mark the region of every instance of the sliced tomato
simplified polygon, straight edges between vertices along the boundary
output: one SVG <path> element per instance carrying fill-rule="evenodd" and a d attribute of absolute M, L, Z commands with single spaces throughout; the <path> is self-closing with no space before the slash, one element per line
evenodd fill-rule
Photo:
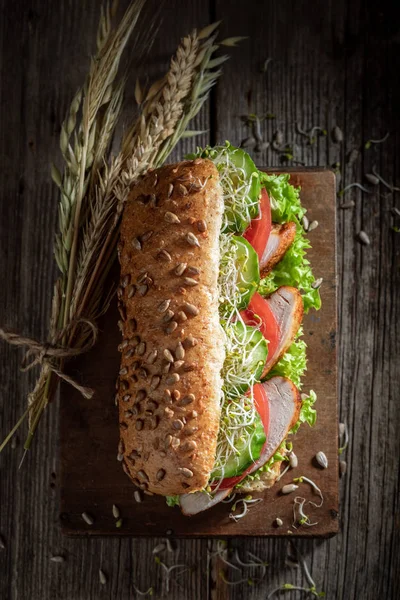
<path fill-rule="evenodd" d="M 269 414 L 269 402 L 264 388 L 262 384 L 257 384 L 253 386 L 253 393 L 255 406 L 263 424 L 265 432 L 268 433 L 270 419 Z M 218 489 L 222 490 L 234 487 L 238 483 L 251 471 L 253 465 L 250 465 L 247 469 L 237 476 L 224 479 Z"/>
<path fill-rule="evenodd" d="M 260 203 L 259 214 L 257 218 L 253 219 L 243 235 L 256 251 L 259 259 L 261 260 L 268 241 L 271 230 L 271 210 L 269 198 L 266 189 L 262 189 Z"/>
<path fill-rule="evenodd" d="M 272 356 L 278 346 L 280 338 L 280 331 L 274 315 L 268 303 L 260 294 L 254 293 L 247 308 L 240 313 L 246 325 L 255 326 L 259 326 L 262 334 L 268 341 L 268 355 Z"/>

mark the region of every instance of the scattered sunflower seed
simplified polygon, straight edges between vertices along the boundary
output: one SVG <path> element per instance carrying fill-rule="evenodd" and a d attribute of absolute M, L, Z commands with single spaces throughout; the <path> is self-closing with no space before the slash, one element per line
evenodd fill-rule
<path fill-rule="evenodd" d="M 319 289 L 321 286 L 323 282 L 323 278 L 322 277 L 317 279 L 311 284 L 311 287 L 314 289 Z"/>
<path fill-rule="evenodd" d="M 158 352 L 156 349 L 152 351 L 148 354 L 147 360 L 148 364 L 154 364 L 154 363 L 157 358 Z"/>
<path fill-rule="evenodd" d="M 174 313 L 172 310 L 168 309 L 165 313 L 162 319 L 162 322 L 167 323 L 174 317 Z"/>
<path fill-rule="evenodd" d="M 118 507 L 114 504 L 112 508 L 112 513 L 115 519 L 118 519 L 120 516 L 120 511 Z"/>
<path fill-rule="evenodd" d="M 277 527 L 281 527 L 283 525 L 283 521 L 278 516 L 275 520 L 275 523 Z"/>
<path fill-rule="evenodd" d="M 177 328 L 178 324 L 176 321 L 171 321 L 167 327 L 166 326 L 165 332 L 169 334 L 170 333 L 171 333 Z"/>
<path fill-rule="evenodd" d="M 346 461 L 340 461 L 339 464 L 339 471 L 340 477 L 344 476 L 347 470 L 347 465 Z"/>
<path fill-rule="evenodd" d="M 359 155 L 359 150 L 355 148 L 348 153 L 347 158 L 347 163 L 348 165 L 352 165 L 357 159 Z"/>
<path fill-rule="evenodd" d="M 51 561 L 57 563 L 61 563 L 65 562 L 65 557 L 61 555 L 55 555 L 50 558 Z"/>
<path fill-rule="evenodd" d="M 283 486 L 281 490 L 281 493 L 284 494 L 288 494 L 294 492 L 297 488 L 298 490 L 298 485 L 294 484 L 288 484 L 284 486 Z"/>
<path fill-rule="evenodd" d="M 332 130 L 332 138 L 334 142 L 339 143 L 343 142 L 343 133 L 341 129 L 337 126 L 335 126 Z"/>
<path fill-rule="evenodd" d="M 186 270 L 187 264 L 187 263 L 182 262 L 184 263 L 179 263 L 174 270 L 174 272 L 177 276 L 181 276 L 184 272 Z"/>
<path fill-rule="evenodd" d="M 94 519 L 92 515 L 91 515 L 87 512 L 83 512 L 82 515 L 81 514 L 83 520 L 89 525 L 93 525 L 94 523 Z"/>
<path fill-rule="evenodd" d="M 319 451 L 315 456 L 315 458 L 317 462 L 321 467 L 325 469 L 328 468 L 328 461 L 326 456 L 323 451 Z"/>
<path fill-rule="evenodd" d="M 99 569 L 99 579 L 101 584 L 104 585 L 107 583 L 107 577 L 103 570 L 101 569 Z"/>
<path fill-rule="evenodd" d="M 187 241 L 190 245 L 200 247 L 200 244 L 197 238 L 192 232 L 188 232 L 186 235 L 186 239 Z"/>
<path fill-rule="evenodd" d="M 167 211 L 164 216 L 165 221 L 172 224 L 178 224 L 180 223 L 180 219 L 177 216 L 177 215 L 169 211 Z"/>
<path fill-rule="evenodd" d="M 163 301 L 159 304 L 158 309 L 157 307 L 158 312 L 162 313 L 166 311 L 169 307 L 171 300 L 169 299 L 164 301 Z"/>
<path fill-rule="evenodd" d="M 164 357 L 168 362 L 172 363 L 174 362 L 174 358 L 172 354 L 169 349 L 164 349 L 163 354 Z"/>
<path fill-rule="evenodd" d="M 362 230 L 357 234 L 357 237 L 358 241 L 362 243 L 364 245 L 370 245 L 370 239 L 366 232 Z"/>
<path fill-rule="evenodd" d="M 249 136 L 251 137 L 246 138 L 241 141 L 240 146 L 243 148 L 248 148 L 253 147 L 255 146 L 256 142 L 255 138 L 253 136 Z"/>
<path fill-rule="evenodd" d="M 172 259 L 171 255 L 164 249 L 161 249 L 158 254 L 158 258 L 167 262 L 170 262 Z"/>
<path fill-rule="evenodd" d="M 134 498 L 137 503 L 141 503 L 142 502 L 142 498 L 139 490 L 135 490 L 134 493 Z"/>
<path fill-rule="evenodd" d="M 355 206 L 355 202 L 352 200 L 347 202 L 340 204 L 339 207 L 339 208 L 344 209 L 353 208 Z"/>
<path fill-rule="evenodd" d="M 374 175 L 375 174 L 366 173 L 364 176 L 367 181 L 372 185 L 378 185 L 379 183 L 379 178 Z"/>
<path fill-rule="evenodd" d="M 166 545 L 164 543 L 160 543 L 153 548 L 152 553 L 153 554 L 158 554 L 162 552 L 166 549 Z"/>
<path fill-rule="evenodd" d="M 304 215 L 302 218 L 302 221 L 303 229 L 307 232 L 309 228 L 309 222 L 308 218 Z"/>
<path fill-rule="evenodd" d="M 121 528 L 122 526 L 123 521 L 122 518 L 119 518 L 116 522 L 115 524 L 117 528 Z"/>
<path fill-rule="evenodd" d="M 318 221 L 315 220 L 311 222 L 308 228 L 308 232 L 309 232 L 317 228 L 319 224 Z"/>
<path fill-rule="evenodd" d="M 255 150 L 257 152 L 261 152 L 267 149 L 269 146 L 270 145 L 269 142 L 263 141 L 265 142 L 260 142 L 256 145 Z"/>
<path fill-rule="evenodd" d="M 291 452 L 289 456 L 289 464 L 291 468 L 296 468 L 298 465 L 298 459 L 294 452 Z"/>
<path fill-rule="evenodd" d="M 184 277 L 183 281 L 184 285 L 191 287 L 197 286 L 199 282 L 193 278 L 189 277 Z"/>
<path fill-rule="evenodd" d="M 135 250 L 140 250 L 142 249 L 142 245 L 139 239 L 137 238 L 133 238 L 131 243 L 132 243 L 133 248 L 137 249 Z"/>
<path fill-rule="evenodd" d="M 345 423 L 341 422 L 339 424 L 339 435 L 342 436 L 344 435 L 346 428 L 346 427 Z"/>

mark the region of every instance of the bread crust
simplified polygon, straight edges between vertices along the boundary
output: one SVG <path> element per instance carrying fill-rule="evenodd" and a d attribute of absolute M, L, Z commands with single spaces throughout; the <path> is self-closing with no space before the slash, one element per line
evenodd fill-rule
<path fill-rule="evenodd" d="M 224 359 L 224 335 L 219 323 L 218 306 L 219 235 L 222 221 L 223 203 L 218 171 L 210 160 L 197 159 L 163 167 L 148 174 L 135 185 L 124 209 L 119 248 L 121 278 L 118 293 L 123 340 L 121 344 L 121 366 L 117 394 L 119 407 L 120 439 L 119 453 L 126 473 L 143 490 L 163 495 L 174 495 L 200 490 L 206 485 L 214 463 L 220 414 L 221 370 Z"/>

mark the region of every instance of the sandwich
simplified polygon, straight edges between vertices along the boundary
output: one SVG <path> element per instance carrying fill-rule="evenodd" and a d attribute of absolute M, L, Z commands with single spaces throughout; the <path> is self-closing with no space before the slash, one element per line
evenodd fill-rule
<path fill-rule="evenodd" d="M 301 221 L 306 211 L 300 204 L 299 191 L 289 184 L 289 176 L 260 172 L 247 152 L 229 144 L 201 149 L 181 162 L 149 171 L 134 184 L 123 212 L 118 252 L 121 272 L 118 296 L 121 362 L 117 385 L 120 437 L 118 456 L 127 475 L 144 493 L 164 495 L 170 507 L 178 504 L 185 515 L 193 515 L 209 508 L 235 492 L 261 491 L 273 485 L 291 448 L 291 436 L 302 422 L 315 423 L 314 393 L 300 395 L 301 378 L 306 368 L 306 349 L 301 326 L 304 312 L 321 307 L 318 286 L 305 255 L 309 245 Z"/>

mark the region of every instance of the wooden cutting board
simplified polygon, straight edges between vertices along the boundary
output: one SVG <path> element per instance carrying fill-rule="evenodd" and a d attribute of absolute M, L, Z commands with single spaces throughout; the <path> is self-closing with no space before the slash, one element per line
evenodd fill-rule
<path fill-rule="evenodd" d="M 63 383 L 61 390 L 60 440 L 61 478 L 61 504 L 60 519 L 63 532 L 70 536 L 102 535 L 207 537 L 242 536 L 283 536 L 290 532 L 298 536 L 330 536 L 338 531 L 338 475 L 336 321 L 337 303 L 335 217 L 335 177 L 331 171 L 323 169 L 289 169 L 292 185 L 301 186 L 301 199 L 310 221 L 317 220 L 320 226 L 308 234 L 313 245 L 308 255 L 316 277 L 324 278 L 321 289 L 322 307 L 319 312 L 311 311 L 304 319 L 304 338 L 308 346 L 308 368 L 302 391 L 315 390 L 319 399 L 316 405 L 318 416 L 314 429 L 304 423 L 292 440 L 299 463 L 297 468 L 286 473 L 274 487 L 260 495 L 264 500 L 252 507 L 244 519 L 235 522 L 229 518 L 230 504 L 221 504 L 206 512 L 190 518 L 183 516 L 178 508 L 168 508 L 163 497 L 145 496 L 140 504 L 134 500 L 134 486 L 123 472 L 116 458 L 119 435 L 117 409 L 114 403 L 115 385 L 120 359 L 117 346 L 120 341 L 115 302 L 100 321 L 101 334 L 97 345 L 91 352 L 76 359 L 70 366 L 70 372 L 83 384 L 94 388 L 96 392 L 92 400 L 86 400 L 73 388 Z M 296 494 L 318 504 L 318 498 L 307 483 L 302 483 L 295 494 L 282 495 L 280 491 L 285 484 L 302 475 L 312 479 L 322 490 L 325 502 L 320 509 L 306 503 L 305 511 L 317 526 L 293 528 L 293 501 Z M 321 450 L 327 455 L 329 465 L 324 471 L 315 464 L 314 455 Z M 119 507 L 123 520 L 122 528 L 117 528 L 112 513 L 113 503 Z M 93 516 L 95 524 L 88 526 L 81 517 L 84 510 Z M 277 528 L 273 521 L 279 516 L 285 524 Z"/>

